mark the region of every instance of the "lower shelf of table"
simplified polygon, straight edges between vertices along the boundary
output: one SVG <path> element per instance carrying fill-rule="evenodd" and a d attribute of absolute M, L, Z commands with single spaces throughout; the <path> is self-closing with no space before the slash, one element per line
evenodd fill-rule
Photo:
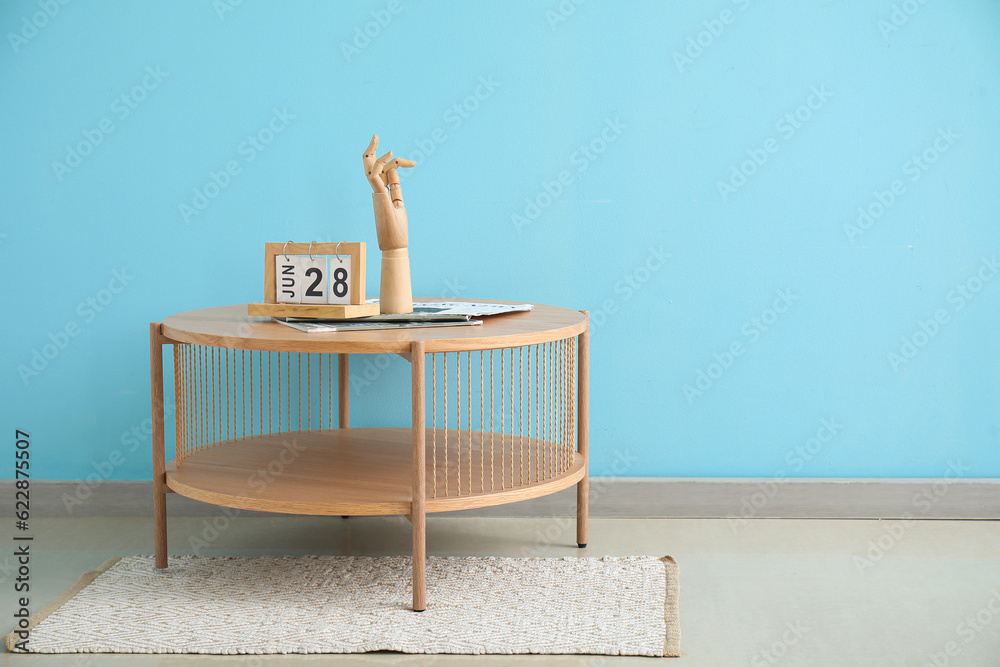
<path fill-rule="evenodd" d="M 374 515 L 409 514 L 412 501 L 412 428 L 359 428 L 282 433 L 223 441 L 188 454 L 180 462 L 172 461 L 166 467 L 167 488 L 184 496 L 217 505 L 250 510 L 313 515 Z M 578 452 L 557 449 L 552 443 L 517 436 L 453 430 L 439 431 L 426 430 L 426 509 L 428 513 L 499 505 L 547 495 L 576 484 L 586 473 L 586 461 Z M 431 465 L 436 454 L 437 467 Z"/>

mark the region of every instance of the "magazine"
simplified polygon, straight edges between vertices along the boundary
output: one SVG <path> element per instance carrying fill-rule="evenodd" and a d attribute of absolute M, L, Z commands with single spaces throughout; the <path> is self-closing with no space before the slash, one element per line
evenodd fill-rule
<path fill-rule="evenodd" d="M 533 304 L 528 303 L 518 304 L 503 304 L 462 301 L 440 301 L 436 302 L 414 302 L 413 315 L 427 314 L 448 315 L 466 315 L 472 317 L 479 317 L 500 314 L 529 311 L 533 309 Z M 378 303 L 378 298 L 369 298 L 366 303 Z"/>

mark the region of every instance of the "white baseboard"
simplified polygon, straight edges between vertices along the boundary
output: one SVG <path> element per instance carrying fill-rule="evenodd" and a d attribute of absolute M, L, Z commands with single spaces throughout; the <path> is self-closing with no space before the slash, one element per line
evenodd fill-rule
<path fill-rule="evenodd" d="M 590 516 L 597 518 L 747 518 L 890 519 L 1000 519 L 1000 479 L 803 479 L 778 482 L 772 479 L 718 478 L 607 478 L 591 477 Z M 31 517 L 152 517 L 152 481 L 104 481 L 98 482 L 52 481 L 31 481 Z M 445 516 L 513 517 L 568 516 L 575 515 L 575 487 L 543 498 L 494 507 L 439 514 Z M 216 507 L 172 493 L 168 495 L 168 516 L 211 516 L 218 512 Z M 12 516 L 14 507 L 14 480 L 0 480 L 0 516 Z M 245 512 L 242 516 L 268 515 L 264 513 Z"/>

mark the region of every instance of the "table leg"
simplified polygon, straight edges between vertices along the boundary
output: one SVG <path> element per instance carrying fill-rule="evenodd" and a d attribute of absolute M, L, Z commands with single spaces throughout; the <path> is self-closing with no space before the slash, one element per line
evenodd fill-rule
<path fill-rule="evenodd" d="M 413 573 L 412 589 L 413 593 L 413 611 L 423 611 L 426 607 L 425 575 L 426 557 L 426 476 L 425 453 L 425 404 L 424 381 L 425 372 L 424 341 L 416 341 L 411 344 L 413 461 L 411 516 L 413 535 L 413 549 L 412 553 Z"/>
<path fill-rule="evenodd" d="M 349 393 L 350 387 L 349 364 L 349 355 L 346 353 L 338 353 L 338 404 L 339 428 L 344 429 L 349 428 Z M 345 515 L 341 519 L 347 519 L 350 517 Z"/>
<path fill-rule="evenodd" d="M 580 548 L 586 548 L 588 541 L 589 499 L 589 384 L 589 311 L 582 311 L 587 317 L 587 327 L 578 337 L 579 353 L 579 363 L 578 380 L 579 384 L 578 399 L 578 451 L 584 459 L 584 475 L 577 485 L 577 541 Z"/>
<path fill-rule="evenodd" d="M 350 387 L 349 366 L 349 358 L 347 353 L 340 353 L 338 356 L 338 376 L 339 420 L 339 428 L 344 429 L 349 428 L 349 391 Z"/>
<path fill-rule="evenodd" d="M 165 475 L 163 385 L 163 371 L 162 348 L 164 341 L 161 331 L 161 323 L 150 323 L 150 353 L 153 475 L 154 491 L 154 534 L 155 568 L 167 568 L 166 495 Z"/>

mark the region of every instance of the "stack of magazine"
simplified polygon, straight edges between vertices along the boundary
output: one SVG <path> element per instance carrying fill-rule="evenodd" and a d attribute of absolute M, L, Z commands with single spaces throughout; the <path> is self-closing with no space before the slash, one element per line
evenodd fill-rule
<path fill-rule="evenodd" d="M 413 312 L 404 314 L 382 314 L 369 317 L 348 319 L 282 318 L 271 318 L 275 321 L 306 333 L 323 333 L 353 331 L 365 331 L 387 329 L 400 329 L 451 326 L 473 326 L 482 324 L 480 317 L 509 313 L 529 311 L 533 308 L 532 304 L 504 304 L 450 301 L 415 303 Z M 377 303 L 379 299 L 369 299 L 368 303 Z"/>

